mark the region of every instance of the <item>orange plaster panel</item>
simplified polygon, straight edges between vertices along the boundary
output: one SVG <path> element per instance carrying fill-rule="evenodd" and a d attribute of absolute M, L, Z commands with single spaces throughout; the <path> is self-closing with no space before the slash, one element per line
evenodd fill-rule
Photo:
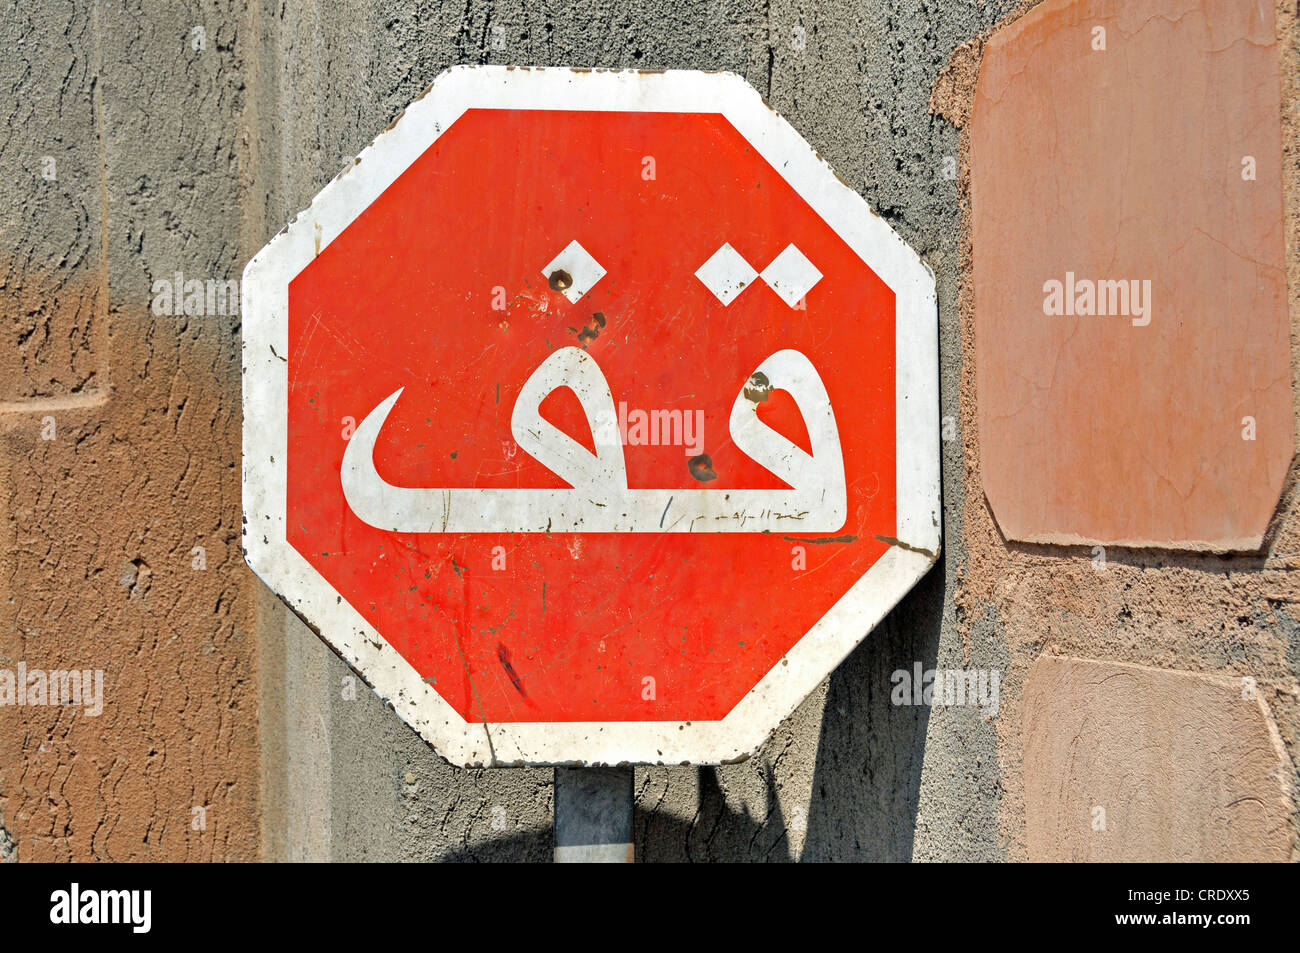
<path fill-rule="evenodd" d="M 1279 67 L 1272 3 L 1236 0 L 1048 0 L 990 38 L 985 47 L 970 134 L 977 393 L 983 488 L 1003 533 L 1012 540 L 1065 544 L 1095 543 L 1217 550 L 1258 549 L 1275 508 L 1292 454 L 1292 408 L 1282 202 Z"/>

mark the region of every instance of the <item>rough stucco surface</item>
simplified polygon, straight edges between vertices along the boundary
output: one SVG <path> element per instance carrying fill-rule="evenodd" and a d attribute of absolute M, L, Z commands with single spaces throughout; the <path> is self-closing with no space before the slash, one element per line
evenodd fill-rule
<path fill-rule="evenodd" d="M 1 28 L 6 49 L 22 51 L 23 56 L 5 56 L 0 64 L 3 88 L 19 93 L 5 109 L 9 132 L 0 145 L 0 163 L 8 172 L 0 186 L 0 198 L 6 211 L 3 229 L 5 256 L 0 273 L 0 304 L 7 318 L 0 344 L 0 403 L 91 396 L 102 383 L 106 290 L 103 202 L 104 198 L 94 101 L 94 35 L 89 15 L 71 8 L 47 13 L 15 10 Z M 60 122 L 37 139 L 15 131 L 41 127 L 54 114 Z"/>
<path fill-rule="evenodd" d="M 956 606 L 960 632 L 993 613 L 1010 657 L 997 724 L 999 758 L 1006 781 L 1000 822 L 1009 858 L 1026 858 L 1026 796 L 1022 747 L 1024 722 L 1023 689 L 1031 665 L 1043 653 L 1138 663 L 1154 667 L 1253 678 L 1283 740 L 1294 784 L 1297 745 L 1300 741 L 1300 686 L 1297 682 L 1300 587 L 1300 516 L 1296 512 L 1294 464 L 1260 553 L 1231 557 L 1173 553 L 1159 550 L 1025 545 L 1005 541 L 981 492 L 981 452 L 976 431 L 974 323 L 975 298 L 970 280 L 962 283 L 958 309 L 963 350 L 959 379 L 965 471 L 961 537 L 966 551 Z M 1292 375 L 1297 364 L 1296 317 L 1300 310 L 1297 251 L 1300 246 L 1300 169 L 1295 110 L 1297 98 L 1297 11 L 1279 3 L 1277 21 L 1283 81 L 1283 149 Z M 962 159 L 958 183 L 963 213 L 962 271 L 970 276 L 968 120 L 975 90 L 971 62 L 983 46 L 982 37 L 956 51 L 933 95 L 931 109 L 962 129 Z M 1297 815 L 1293 799 L 1288 822 L 1291 860 L 1297 857 Z"/>
<path fill-rule="evenodd" d="M 1016 4 L 984 0 L 876 0 L 853 3 L 471 3 L 97 4 L 65 30 L 66 17 L 0 17 L 9 50 L 6 113 L 19 116 L 34 97 L 42 117 L 0 149 L 0 179 L 24 213 L 5 216 L 5 273 L 49 281 L 37 309 L 6 283 L 4 306 L 44 330 L 2 365 L 4 507 L 0 663 L 101 665 L 107 670 L 106 711 L 98 720 L 46 709 L 0 709 L 0 856 L 91 857 L 544 860 L 551 855 L 549 770 L 458 771 L 447 766 L 385 707 L 243 567 L 239 552 L 239 317 L 150 314 L 150 282 L 179 270 L 201 278 L 228 278 L 443 69 L 458 62 L 734 70 L 752 83 L 921 254 L 938 276 L 943 408 L 952 425 L 944 443 L 945 559 L 748 763 L 713 769 L 638 769 L 636 843 L 641 860 L 1001 859 L 1027 857 L 1020 693 L 1031 664 L 1049 643 L 1073 655 L 1255 677 L 1294 759 L 1300 626 L 1288 609 L 1300 597 L 1289 571 L 1300 549 L 1290 484 L 1266 556 L 1226 559 L 1112 551 L 1101 574 L 1085 550 L 1007 546 L 990 518 L 979 484 L 970 341 L 969 249 L 962 240 L 967 182 L 957 127 L 979 57 L 944 71 L 954 50 L 991 30 Z M 922 666 L 1003 671 L 1000 712 L 891 704 L 891 672 Z M 73 156 L 60 161 L 85 221 L 38 175 L 55 134 Z M 43 215 L 75 226 L 74 235 L 47 235 L 31 224 Z M 207 804 L 207 830 L 190 830 L 191 807 Z M 40 440 L 41 417 L 58 417 L 57 439 Z M 207 569 L 191 570 L 191 547 L 207 546 Z M 206 48 L 192 49 L 194 26 L 205 26 Z M 1292 14 L 1279 11 L 1279 31 L 1295 30 Z"/>
<path fill-rule="evenodd" d="M 73 707 L 0 707 L 0 820 L 20 860 L 255 859 L 259 793 L 253 592 L 239 549 L 239 336 L 237 316 L 161 316 L 150 313 L 151 281 L 179 270 L 206 277 L 236 276 L 241 262 L 241 183 L 235 119 L 243 113 L 242 58 L 212 30 L 202 57 L 184 43 L 194 18 L 181 3 L 131 12 L 96 4 L 82 8 L 8 9 L 0 18 L 6 64 L 6 112 L 13 117 L 0 161 L 6 190 L 4 292 L 27 344 L 2 358 L 5 395 L 0 421 L 3 543 L 0 547 L 0 667 L 102 669 L 104 713 L 94 718 Z M 41 156 L 57 156 L 57 179 L 42 179 Z M 195 546 L 204 547 L 204 569 L 193 569 Z"/>
<path fill-rule="evenodd" d="M 1286 861 L 1291 850 L 1288 823 L 1291 775 L 1287 756 L 1265 704 L 1251 684 L 1219 677 L 1154 669 L 1142 666 L 1043 656 L 1034 664 L 1025 688 L 1023 730 L 1028 858 L 1033 861 L 1141 861 L 1155 857 L 1180 861 Z"/>

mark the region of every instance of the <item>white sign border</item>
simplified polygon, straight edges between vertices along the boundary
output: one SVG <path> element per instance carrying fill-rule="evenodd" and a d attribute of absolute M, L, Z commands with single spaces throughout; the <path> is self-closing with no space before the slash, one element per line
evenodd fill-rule
<path fill-rule="evenodd" d="M 518 765 L 715 764 L 742 760 L 757 749 L 786 716 L 856 647 L 938 559 L 941 529 L 937 307 L 933 272 L 742 78 L 734 74 L 693 71 L 641 72 L 461 65 L 447 71 L 249 262 L 243 274 L 243 542 L 245 558 L 254 572 L 318 633 L 410 725 L 448 761 L 465 767 Z M 897 541 L 720 722 L 469 723 L 464 720 L 286 540 L 288 284 L 467 109 L 488 108 L 721 113 L 896 294 Z"/>

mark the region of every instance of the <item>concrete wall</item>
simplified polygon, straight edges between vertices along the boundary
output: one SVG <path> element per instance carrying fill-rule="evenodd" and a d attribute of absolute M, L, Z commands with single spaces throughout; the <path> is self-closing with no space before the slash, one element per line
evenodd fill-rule
<path fill-rule="evenodd" d="M 28 858 L 543 860 L 551 854 L 549 770 L 454 770 L 438 758 L 244 568 L 239 551 L 239 316 L 157 314 L 150 309 L 153 281 L 168 276 L 227 279 L 444 68 L 462 62 L 734 70 L 756 87 L 928 262 L 939 280 L 943 408 L 953 427 L 944 448 L 944 561 L 746 764 L 637 770 L 637 852 L 642 860 L 1000 860 L 1031 856 L 1028 823 L 1065 825 L 1067 837 L 1088 838 L 1088 818 L 1036 819 L 1025 791 L 1051 791 L 1052 749 L 1022 757 L 1026 684 L 1044 652 L 1258 679 L 1265 706 L 1257 729 L 1279 739 L 1290 785 L 1300 720 L 1300 623 L 1294 615 L 1293 528 L 1272 534 L 1266 556 L 1227 558 L 1142 552 L 1116 558 L 1113 573 L 1093 573 L 1087 549 L 1008 546 L 991 521 L 978 481 L 965 231 L 967 175 L 945 175 L 964 150 L 960 105 L 971 94 L 972 56 L 953 51 L 991 29 L 1018 5 L 987 0 L 861 0 L 857 2 L 408 3 L 351 1 L 290 4 L 236 2 L 42 5 L 0 15 L 7 134 L 0 143 L 1 299 L 10 315 L 0 362 L 0 429 L 5 543 L 0 552 L 0 666 L 102 668 L 107 674 L 105 713 L 96 720 L 56 709 L 0 709 L 0 854 Z M 891 672 L 921 667 L 995 669 L 1004 674 L 1000 710 L 891 705 Z M 1289 801 L 1279 836 L 1293 855 L 1298 820 Z M 1053 596 L 1063 585 L 1083 595 L 1066 607 Z M 57 158 L 57 180 L 42 178 L 44 155 Z M 1278 27 L 1293 39 L 1295 18 L 1286 10 Z M 57 436 L 42 440 L 43 419 L 53 416 Z M 1292 528 L 1293 480 L 1282 503 Z M 1295 208 L 1293 127 L 1289 204 Z"/>

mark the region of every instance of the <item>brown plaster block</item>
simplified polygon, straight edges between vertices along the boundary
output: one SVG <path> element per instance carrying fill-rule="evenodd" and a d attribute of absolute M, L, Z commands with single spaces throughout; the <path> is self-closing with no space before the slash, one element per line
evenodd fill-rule
<path fill-rule="evenodd" d="M 1286 861 L 1290 854 L 1291 764 L 1260 692 L 1244 679 L 1066 657 L 1042 656 L 1035 662 L 1025 686 L 1022 733 L 1028 859 L 1035 861 Z"/>

